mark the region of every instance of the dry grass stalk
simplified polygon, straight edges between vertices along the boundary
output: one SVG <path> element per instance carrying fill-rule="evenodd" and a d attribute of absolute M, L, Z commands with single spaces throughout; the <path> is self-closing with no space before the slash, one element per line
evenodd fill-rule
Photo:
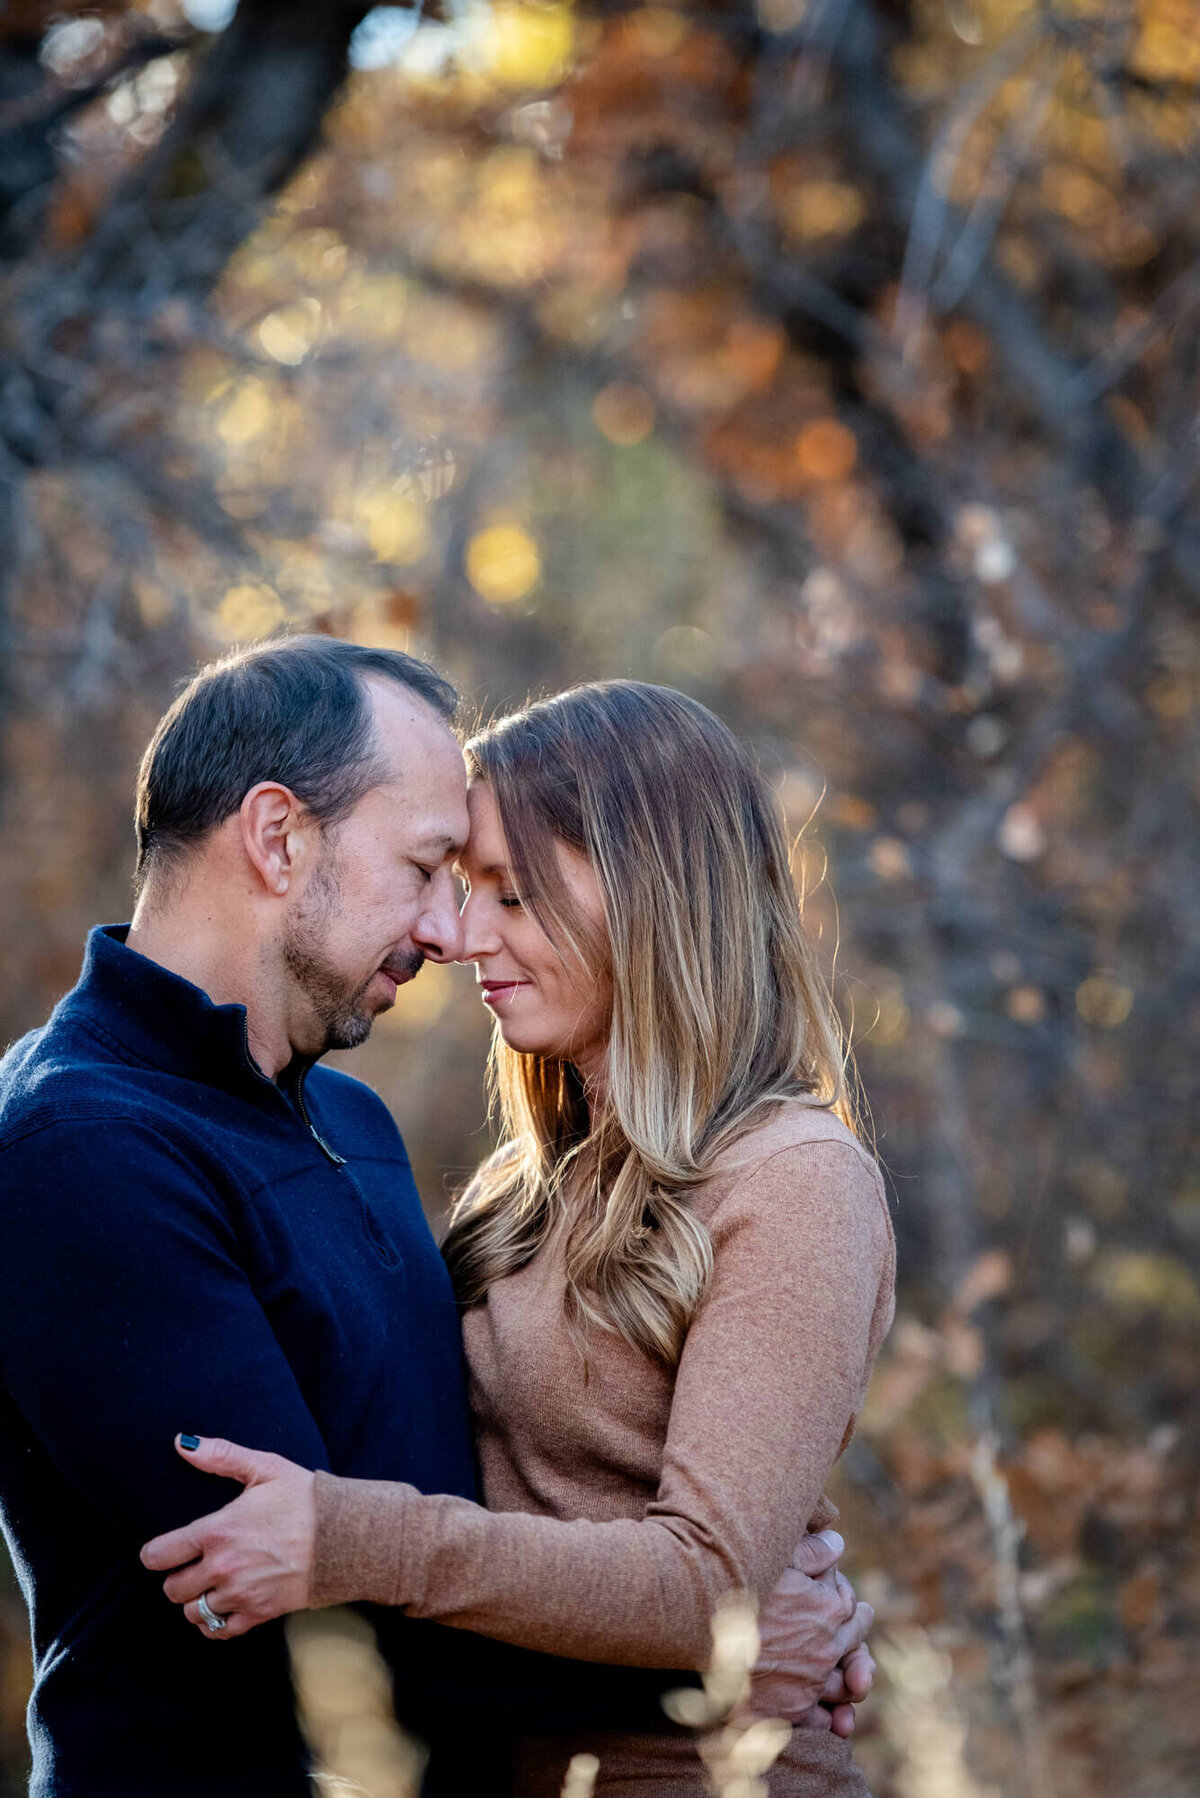
<path fill-rule="evenodd" d="M 949 1655 L 939 1649 L 926 1631 L 914 1625 L 879 1641 L 874 1651 L 888 1682 L 882 1700 L 888 1734 L 900 1754 L 894 1785 L 900 1798 L 999 1798 L 993 1789 L 980 1787 L 969 1770 L 965 1756 L 968 1727 L 955 1701 L 953 1664 Z"/>
<path fill-rule="evenodd" d="M 972 1477 L 981 1497 L 990 1530 L 995 1567 L 996 1601 L 1004 1659 L 998 1673 L 1009 1694 L 1021 1744 L 1026 1798 L 1053 1798 L 1053 1789 L 1038 1711 L 1035 1674 L 1021 1605 L 1019 1547 L 1025 1528 L 1013 1510 L 1008 1482 L 996 1461 L 996 1437 L 989 1431 L 978 1438 L 972 1457 Z"/>
<path fill-rule="evenodd" d="M 592 1798 L 600 1765 L 598 1757 L 589 1753 L 580 1753 L 573 1756 L 568 1766 L 560 1798 Z"/>
<path fill-rule="evenodd" d="M 697 1745 L 717 1798 L 767 1798 L 766 1774 L 791 1736 L 791 1725 L 781 1720 L 754 1717 L 747 1709 L 751 1686 L 751 1673 L 759 1654 L 759 1639 L 754 1601 L 745 1594 L 731 1596 L 720 1604 L 713 1618 L 713 1656 L 701 1690 L 686 1687 L 664 1697 L 664 1708 L 673 1721 L 701 1731 Z"/>
<path fill-rule="evenodd" d="M 423 1749 L 398 1726 L 393 1713 L 390 1675 L 378 1652 L 373 1633 L 365 1620 L 348 1611 L 324 1611 L 317 1613 L 300 1613 L 288 1620 L 288 1638 L 298 1713 L 304 1734 L 319 1764 L 313 1783 L 323 1798 L 417 1798 L 425 1760 Z"/>

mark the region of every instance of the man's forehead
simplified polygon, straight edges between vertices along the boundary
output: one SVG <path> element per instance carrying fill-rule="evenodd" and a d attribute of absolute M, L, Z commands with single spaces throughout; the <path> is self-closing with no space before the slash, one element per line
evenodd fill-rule
<path fill-rule="evenodd" d="M 460 747 L 448 723 L 417 695 L 385 682 L 369 682 L 376 725 L 376 745 L 384 764 L 378 790 L 380 799 L 394 807 L 397 821 L 402 820 L 411 843 L 439 858 L 460 851 L 467 833 L 466 776 Z"/>
<path fill-rule="evenodd" d="M 411 737 L 447 739 L 452 742 L 456 741 L 450 725 L 444 716 L 419 694 L 396 682 L 369 678 L 363 683 L 371 705 L 377 731 L 398 741 Z"/>
<path fill-rule="evenodd" d="M 374 790 L 373 810 L 389 814 L 394 826 L 402 830 L 408 844 L 438 857 L 460 854 L 467 840 L 469 824 L 464 791 L 457 788 L 448 776 L 414 762 L 379 784 Z"/>
<path fill-rule="evenodd" d="M 366 685 L 371 700 L 377 747 L 399 775 L 425 766 L 431 776 L 449 777 L 456 789 L 461 785 L 465 788 L 465 773 L 460 746 L 448 722 L 418 695 L 393 684 L 369 680 Z"/>

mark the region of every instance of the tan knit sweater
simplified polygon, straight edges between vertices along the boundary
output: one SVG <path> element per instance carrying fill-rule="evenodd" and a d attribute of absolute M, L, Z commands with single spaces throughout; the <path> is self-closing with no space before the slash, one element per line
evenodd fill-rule
<path fill-rule="evenodd" d="M 849 1439 L 893 1308 L 894 1244 L 879 1170 L 845 1127 L 828 1112 L 799 1099 L 780 1106 L 722 1157 L 691 1202 L 713 1237 L 715 1274 L 673 1374 L 608 1332 L 592 1332 L 586 1366 L 565 1324 L 564 1231 L 555 1231 L 528 1265 L 497 1283 L 463 1320 L 471 1399 L 487 1509 L 454 1497 L 422 1495 L 410 1486 L 318 1476 L 314 1606 L 368 1599 L 520 1645 L 578 1658 L 650 1667 L 705 1667 L 711 1650 L 710 1620 L 717 1599 L 732 1588 L 768 1595 L 819 1507 L 827 1474 Z"/>

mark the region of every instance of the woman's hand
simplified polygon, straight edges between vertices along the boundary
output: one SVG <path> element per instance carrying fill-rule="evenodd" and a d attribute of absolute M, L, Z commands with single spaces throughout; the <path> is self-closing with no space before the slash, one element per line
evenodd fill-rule
<path fill-rule="evenodd" d="M 220 1439 L 176 1437 L 176 1448 L 187 1461 L 207 1473 L 242 1482 L 247 1490 L 221 1510 L 152 1540 L 141 1550 L 141 1561 L 150 1570 L 179 1569 L 163 1582 L 167 1598 L 184 1606 L 184 1614 L 208 1638 L 219 1642 L 241 1636 L 260 1623 L 309 1605 L 315 1528 L 314 1474 L 276 1455 L 249 1450 Z M 212 1614 L 225 1620 L 224 1628 L 214 1629 L 201 1613 L 202 1598 Z"/>

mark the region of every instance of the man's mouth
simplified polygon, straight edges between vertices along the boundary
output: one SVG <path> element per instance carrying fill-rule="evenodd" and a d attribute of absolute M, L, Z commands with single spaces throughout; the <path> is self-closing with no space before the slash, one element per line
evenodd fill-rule
<path fill-rule="evenodd" d="M 378 971 L 391 985 L 390 999 L 394 1000 L 398 987 L 412 980 L 422 968 L 425 957 L 419 952 L 404 957 L 395 957 L 382 964 Z"/>

